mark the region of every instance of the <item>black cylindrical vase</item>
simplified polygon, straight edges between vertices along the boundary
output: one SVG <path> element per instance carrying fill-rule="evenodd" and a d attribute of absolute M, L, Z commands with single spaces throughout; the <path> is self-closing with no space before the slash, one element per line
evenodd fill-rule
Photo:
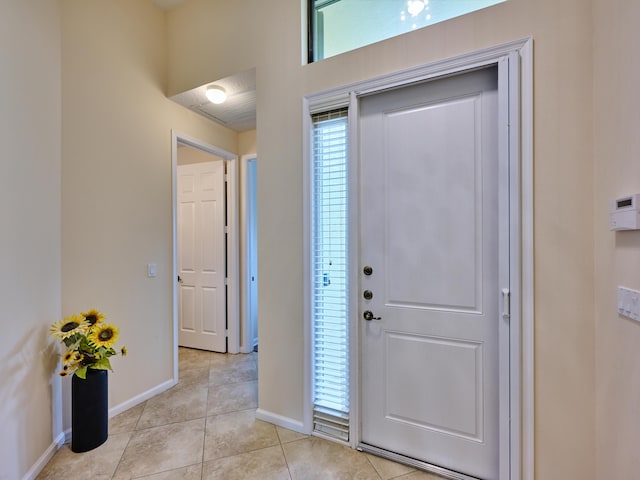
<path fill-rule="evenodd" d="M 85 380 L 73 375 L 72 380 L 72 429 L 71 450 L 78 453 L 91 450 L 106 442 L 108 435 L 108 371 L 87 369 Z"/>

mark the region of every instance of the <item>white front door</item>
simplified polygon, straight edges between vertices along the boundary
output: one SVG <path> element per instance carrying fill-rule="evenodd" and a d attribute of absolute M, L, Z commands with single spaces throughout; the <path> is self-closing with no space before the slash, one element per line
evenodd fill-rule
<path fill-rule="evenodd" d="M 225 194 L 224 181 L 225 167 L 224 160 L 177 166 L 178 200 L 177 217 L 179 290 L 178 297 L 179 335 L 178 344 L 182 346 L 226 353 L 226 289 L 225 285 L 226 265 L 225 224 Z"/>
<path fill-rule="evenodd" d="M 500 297 L 499 256 L 498 108 L 497 71 L 494 67 L 363 97 L 360 104 L 361 160 L 360 239 L 361 443 L 481 479 L 499 478 L 498 331 Z"/>

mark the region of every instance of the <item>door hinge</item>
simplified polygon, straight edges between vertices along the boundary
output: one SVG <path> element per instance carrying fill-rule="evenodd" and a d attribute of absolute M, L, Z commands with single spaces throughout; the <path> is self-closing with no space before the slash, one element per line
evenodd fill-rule
<path fill-rule="evenodd" d="M 224 233 L 227 234 L 229 233 L 229 226 L 225 225 L 224 229 Z"/>
<path fill-rule="evenodd" d="M 228 182 L 229 180 L 229 175 L 225 173 L 224 176 L 224 182 Z"/>
<path fill-rule="evenodd" d="M 229 281 L 228 277 L 225 277 L 224 280 L 224 285 L 228 285 L 228 279 Z"/>
<path fill-rule="evenodd" d="M 510 319 L 510 290 L 507 288 L 503 288 L 501 292 L 502 294 L 502 315 L 503 319 L 508 320 Z"/>
<path fill-rule="evenodd" d="M 227 329 L 225 329 L 224 334 L 225 332 L 225 337 L 228 337 L 229 335 L 229 330 Z"/>

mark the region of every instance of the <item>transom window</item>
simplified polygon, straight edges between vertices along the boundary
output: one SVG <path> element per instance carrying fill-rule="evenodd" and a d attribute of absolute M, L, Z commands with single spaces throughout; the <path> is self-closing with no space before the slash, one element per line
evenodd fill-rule
<path fill-rule="evenodd" d="M 308 42 L 309 46 L 308 59 L 309 63 L 323 59 L 389 38 L 497 4 L 507 0 L 308 0 Z"/>

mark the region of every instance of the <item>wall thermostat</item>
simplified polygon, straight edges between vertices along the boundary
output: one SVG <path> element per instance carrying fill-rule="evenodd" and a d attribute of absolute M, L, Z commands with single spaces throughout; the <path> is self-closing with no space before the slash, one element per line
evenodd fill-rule
<path fill-rule="evenodd" d="M 628 196 L 619 198 L 612 201 L 610 211 L 610 230 L 618 231 L 619 230 L 635 230 L 640 229 L 640 193 Z"/>

